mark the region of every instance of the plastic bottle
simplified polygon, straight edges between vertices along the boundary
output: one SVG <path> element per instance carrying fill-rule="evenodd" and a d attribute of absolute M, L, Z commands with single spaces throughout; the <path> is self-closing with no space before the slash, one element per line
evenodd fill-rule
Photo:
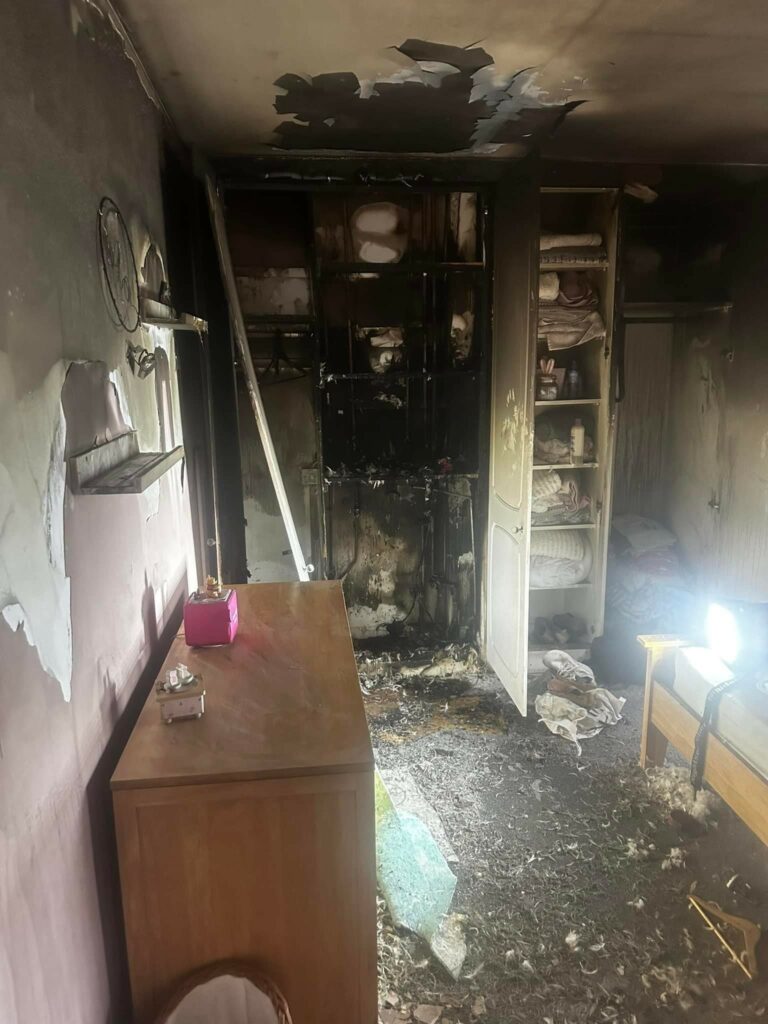
<path fill-rule="evenodd" d="M 582 465 L 584 460 L 585 429 L 580 419 L 576 418 L 573 424 L 570 433 L 570 445 L 571 463 L 574 465 Z"/>
<path fill-rule="evenodd" d="M 569 399 L 578 399 L 582 397 L 581 377 L 577 363 L 574 359 L 571 363 L 566 376 L 566 394 Z"/>

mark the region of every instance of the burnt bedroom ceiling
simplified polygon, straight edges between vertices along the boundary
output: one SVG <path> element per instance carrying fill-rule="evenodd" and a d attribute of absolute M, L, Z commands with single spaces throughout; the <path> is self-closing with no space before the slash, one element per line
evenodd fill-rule
<path fill-rule="evenodd" d="M 286 73 L 274 83 L 282 91 L 275 98 L 275 111 L 295 117 L 277 125 L 278 147 L 286 149 L 413 153 L 419 151 L 442 154 L 468 151 L 495 153 L 499 147 L 532 145 L 550 137 L 567 113 L 581 102 L 547 103 L 536 95 L 532 74 L 527 68 L 502 80 L 491 56 L 481 47 L 463 48 L 411 38 L 394 49 L 413 64 L 404 73 L 373 81 L 362 81 L 351 72 L 304 77 Z"/>
<path fill-rule="evenodd" d="M 545 155 L 569 159 L 723 163 L 768 163 L 768 130 L 765 115 L 768 69 L 764 59 L 768 35 L 764 0 L 643 0 L 488 0 L 390 1 L 386 4 L 367 0 L 218 0 L 119 0 L 120 11 L 183 137 L 213 155 L 256 153 L 270 147 L 308 151 L 323 149 L 448 152 L 457 145 L 483 155 L 495 146 L 548 135 L 569 104 L 583 100 L 544 145 Z M 469 56 L 459 68 L 439 53 L 414 53 L 411 43 L 432 39 Z"/>

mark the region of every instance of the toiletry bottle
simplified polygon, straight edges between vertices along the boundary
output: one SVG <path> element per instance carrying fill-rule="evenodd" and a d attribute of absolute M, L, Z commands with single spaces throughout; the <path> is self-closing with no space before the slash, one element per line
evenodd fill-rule
<path fill-rule="evenodd" d="M 582 465 L 584 460 L 585 429 L 580 419 L 576 418 L 570 431 L 570 443 L 571 463 L 574 465 Z"/>
<path fill-rule="evenodd" d="M 582 397 L 581 378 L 577 362 L 573 359 L 567 372 L 566 381 L 566 386 L 565 391 L 569 399 L 578 399 Z"/>

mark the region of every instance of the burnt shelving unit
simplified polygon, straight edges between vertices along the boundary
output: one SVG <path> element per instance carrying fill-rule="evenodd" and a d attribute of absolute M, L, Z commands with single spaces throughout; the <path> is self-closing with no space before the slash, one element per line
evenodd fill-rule
<path fill-rule="evenodd" d="M 487 258 L 491 186 L 393 180 L 385 183 L 311 181 L 242 183 L 227 191 L 227 224 L 232 260 L 252 356 L 297 523 L 318 578 L 344 578 L 353 630 L 355 605 L 365 613 L 385 604 L 397 622 L 426 625 L 457 639 L 474 639 L 478 630 L 480 571 L 487 503 L 490 270 Z M 270 501 L 261 449 L 241 390 L 240 444 L 249 575 L 258 580 L 289 570 Z M 395 251 L 386 253 L 386 232 L 362 230 L 359 212 L 386 204 Z M 360 247 L 372 235 L 378 253 Z"/>
<path fill-rule="evenodd" d="M 422 547 L 412 589 L 423 623 L 430 618 L 428 591 L 457 587 L 456 564 L 462 555 L 472 567 L 472 603 L 477 606 L 480 567 L 474 563 L 484 521 L 485 475 L 482 469 L 487 460 L 487 365 L 489 345 L 490 270 L 486 257 L 489 198 L 483 190 L 379 188 L 365 192 L 340 190 L 313 195 L 313 250 L 312 285 L 318 335 L 319 453 L 318 478 L 322 494 L 321 557 L 327 576 L 346 575 L 351 561 L 334 550 L 340 503 L 333 495 L 347 484 L 354 485 L 353 528 L 360 514 L 360 488 L 388 488 L 390 517 L 397 514 L 399 487 L 402 506 L 413 516 L 413 505 L 421 498 Z M 361 244 L 354 227 L 356 214 L 384 205 L 395 211 L 400 255 L 388 263 L 359 259 Z M 476 606 L 466 636 L 476 626 Z M 354 557 L 358 556 L 358 538 L 355 532 Z"/>

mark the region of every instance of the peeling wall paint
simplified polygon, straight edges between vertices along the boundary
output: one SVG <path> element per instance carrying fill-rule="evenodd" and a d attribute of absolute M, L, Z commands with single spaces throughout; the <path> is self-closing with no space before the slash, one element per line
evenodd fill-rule
<path fill-rule="evenodd" d="M 9 358 L 0 352 L 0 378 L 5 392 L 0 398 L 0 609 L 7 624 L 13 629 L 23 631 L 28 643 L 36 648 L 42 668 L 58 683 L 65 701 L 71 696 L 72 644 L 69 599 L 70 590 L 65 568 L 64 539 L 64 459 L 66 428 L 59 399 L 65 371 L 62 362 L 54 366 L 39 389 L 26 395 L 18 402 L 13 401 L 14 377 Z"/>
<path fill-rule="evenodd" d="M 73 495 L 65 486 L 66 448 L 85 446 L 130 422 L 145 449 L 180 434 L 172 341 L 167 341 L 169 422 L 161 433 L 155 381 L 133 378 L 126 362 L 127 336 L 113 325 L 102 294 L 95 214 L 104 193 L 116 198 L 140 253 L 147 235 L 164 248 L 160 178 L 161 144 L 159 114 L 147 98 L 109 23 L 96 14 L 93 35 L 72 23 L 70 4 L 29 0 L 0 6 L 0 92 L 3 97 L 3 174 L 0 183 L 0 281 L 0 645 L 0 1010 L 2 1024 L 100 1024 L 131 1019 L 120 938 L 119 890 L 107 783 L 121 742 L 169 634 L 176 626 L 193 561 L 188 501 L 179 464 L 161 480 L 153 497 Z M 82 406 L 64 427 L 64 400 L 71 390 Z"/>

